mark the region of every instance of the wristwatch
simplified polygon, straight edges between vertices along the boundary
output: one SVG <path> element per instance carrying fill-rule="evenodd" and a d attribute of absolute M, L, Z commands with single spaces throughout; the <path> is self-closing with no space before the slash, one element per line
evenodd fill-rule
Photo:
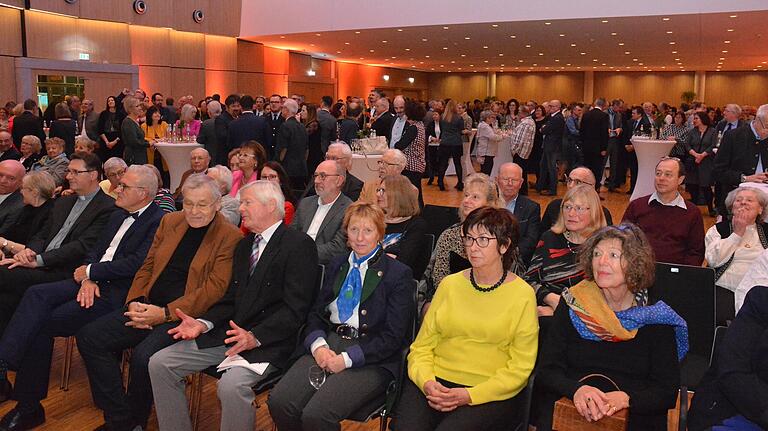
<path fill-rule="evenodd" d="M 172 320 L 172 316 L 168 307 L 164 307 L 165 320 L 165 323 L 171 322 Z"/>

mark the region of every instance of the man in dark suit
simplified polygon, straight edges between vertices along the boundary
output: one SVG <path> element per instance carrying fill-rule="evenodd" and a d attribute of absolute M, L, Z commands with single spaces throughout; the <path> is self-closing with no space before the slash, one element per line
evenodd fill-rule
<path fill-rule="evenodd" d="M 514 215 L 518 222 L 519 233 L 518 248 L 522 259 L 525 265 L 529 265 L 540 235 L 540 205 L 519 193 L 524 180 L 522 167 L 510 161 L 500 166 L 496 181 L 506 208 Z"/>
<path fill-rule="evenodd" d="M 0 130 L 0 161 L 9 160 L 20 160 L 21 155 L 14 145 L 13 143 L 12 136 L 10 133 L 4 130 Z"/>
<path fill-rule="evenodd" d="M 215 123 L 217 118 L 222 114 L 221 104 L 214 100 L 212 100 L 206 105 L 209 118 L 202 122 L 199 134 L 196 139 L 199 144 L 203 145 L 203 148 L 208 152 L 210 159 L 210 166 L 214 166 L 218 160 L 219 156 L 219 147 L 216 132 L 216 127 Z M 229 166 L 228 163 L 222 166 Z"/>
<path fill-rule="evenodd" d="M 74 194 L 58 198 L 51 212 L 48 228 L 37 232 L 26 244 L 27 248 L 16 252 L 14 256 L 0 261 L 0 323 L 0 333 L 4 330 L 19 301 L 29 286 L 42 283 L 61 280 L 70 276 L 75 268 L 81 264 L 87 252 L 94 247 L 115 208 L 113 199 L 104 193 L 99 186 L 101 163 L 96 155 L 84 153 L 74 153 L 68 167 L 67 179 Z"/>
<path fill-rule="evenodd" d="M 330 110 L 333 104 L 333 100 L 331 96 L 322 96 L 320 108 L 317 112 L 317 117 L 320 129 L 321 137 L 320 136 L 321 152 L 326 153 L 331 142 L 335 140 L 337 123 L 335 118 L 331 115 Z"/>
<path fill-rule="evenodd" d="M 267 148 L 271 146 L 270 137 L 268 130 L 268 124 L 264 117 L 256 116 L 252 110 L 254 102 L 252 96 L 246 95 L 241 97 L 240 103 L 243 108 L 241 115 L 229 124 L 228 132 L 227 151 L 241 147 L 243 143 L 252 140 L 259 142 L 263 147 Z"/>
<path fill-rule="evenodd" d="M 583 115 L 581 122 L 580 135 L 582 139 L 582 150 L 585 166 L 589 168 L 593 173 L 596 179 L 595 188 L 599 191 L 603 175 L 605 164 L 605 157 L 607 153 L 608 140 L 609 118 L 608 114 L 603 111 L 606 107 L 606 102 L 604 98 L 599 98 L 595 100 L 593 108 Z"/>
<path fill-rule="evenodd" d="M 282 116 L 286 119 L 280 126 L 274 148 L 275 154 L 275 159 L 281 163 L 289 178 L 291 185 L 294 190 L 304 190 L 307 183 L 307 166 L 306 159 L 308 148 L 308 137 L 306 129 L 295 117 L 299 109 L 297 102 L 291 99 L 287 99 L 284 104 L 282 110 Z"/>
<path fill-rule="evenodd" d="M 24 112 L 13 119 L 13 129 L 12 133 L 14 143 L 18 149 L 20 147 L 23 136 L 30 135 L 36 136 L 40 139 L 41 143 L 45 141 L 46 137 L 43 128 L 42 120 L 37 116 L 38 110 L 38 105 L 33 99 L 26 99 L 23 104 Z"/>
<path fill-rule="evenodd" d="M 610 162 L 610 176 L 608 184 L 608 190 L 613 191 L 625 183 L 626 170 L 621 168 L 624 164 L 624 150 L 622 146 L 622 142 L 624 127 L 623 116 L 621 111 L 622 109 L 623 101 L 619 99 L 614 99 L 607 111 L 609 119 L 608 155 Z"/>
<path fill-rule="evenodd" d="M 338 163 L 327 160 L 318 165 L 314 174 L 314 183 L 318 196 L 312 196 L 302 199 L 299 203 L 292 223 L 292 227 L 309 235 L 317 245 L 319 260 L 321 264 L 326 264 L 335 256 L 347 252 L 346 233 L 342 227 L 344 212 L 352 202 L 349 198 L 341 193 L 341 186 L 344 182 L 345 171 Z"/>
<path fill-rule="evenodd" d="M 175 430 L 191 429 L 184 386 L 179 384 L 185 376 L 228 360 L 240 359 L 263 372 L 239 366 L 227 369 L 218 384 L 218 393 L 222 409 L 221 429 L 245 430 L 253 427 L 255 418 L 253 386 L 264 378 L 287 368 L 289 359 L 296 346 L 296 337 L 309 312 L 317 291 L 316 279 L 318 258 L 314 242 L 305 234 L 288 228 L 282 223 L 284 205 L 283 196 L 278 186 L 268 181 L 258 181 L 244 186 L 240 192 L 243 225 L 252 232 L 238 244 L 234 254 L 231 281 L 225 296 L 198 320 L 188 316 L 181 310 L 175 310 L 182 322 L 170 331 L 174 338 L 184 340 L 160 351 L 151 358 L 149 367 L 160 429 Z M 300 262 L 301 270 L 295 268 Z"/>
<path fill-rule="evenodd" d="M 228 131 L 230 123 L 239 116 L 242 108 L 240 102 L 240 96 L 232 94 L 225 99 L 226 110 L 219 115 L 215 120 L 215 129 L 217 149 L 216 153 L 217 157 L 212 164 L 217 165 L 229 166 L 227 145 L 228 139 Z"/>
<path fill-rule="evenodd" d="M 385 136 L 388 144 L 391 139 L 392 128 L 395 118 L 395 117 L 390 111 L 390 104 L 387 98 L 381 97 L 375 103 L 375 113 L 371 120 L 371 129 L 376 131 L 376 136 Z"/>
<path fill-rule="evenodd" d="M 334 161 L 344 169 L 345 173 L 345 179 L 340 192 L 353 201 L 358 200 L 365 184 L 349 171 L 352 164 L 352 152 L 349 146 L 343 143 L 332 143 L 325 154 L 325 160 Z M 314 180 L 306 188 L 302 198 L 316 195 Z"/>
<path fill-rule="evenodd" d="M 7 235 L 8 231 L 13 228 L 17 221 L 21 210 L 24 204 L 20 189 L 25 172 L 24 166 L 16 160 L 5 160 L 0 162 L 0 237 Z"/>
<path fill-rule="evenodd" d="M 638 162 L 634 147 L 631 142 L 633 135 L 650 135 L 651 131 L 651 123 L 649 117 L 644 112 L 642 107 L 636 106 L 631 109 L 631 115 L 627 120 L 625 128 L 629 133 L 623 133 L 624 149 L 624 157 L 625 165 L 630 171 L 630 188 L 626 193 L 631 195 L 634 190 L 635 185 L 637 181 L 638 171 Z"/>
<path fill-rule="evenodd" d="M 270 137 L 270 144 L 274 145 L 277 141 L 279 129 L 285 120 L 281 114 L 282 106 L 282 101 L 281 96 L 277 94 L 273 94 L 269 99 L 269 108 L 266 114 L 266 118 L 269 125 Z M 276 157 L 275 151 L 273 146 L 265 147 L 269 159 L 272 160 Z"/>
<path fill-rule="evenodd" d="M 743 126 L 725 133 L 714 161 L 714 177 L 717 178 L 724 196 L 744 182 L 764 183 L 768 182 L 768 173 L 765 172 L 768 167 L 768 104 L 759 106 L 755 120 Z M 724 203 L 718 203 L 718 212 L 725 216 L 727 212 Z"/>
<path fill-rule="evenodd" d="M 557 186 L 558 182 L 557 173 L 557 156 L 561 149 L 565 125 L 565 120 L 561 111 L 561 102 L 558 100 L 552 100 L 549 105 L 549 119 L 541 129 L 543 136 L 543 153 L 540 164 L 540 176 L 536 187 L 538 192 L 543 195 L 548 194 L 554 196 L 557 194 Z"/>
<path fill-rule="evenodd" d="M 723 112 L 723 118 L 716 124 L 716 132 L 724 134 L 729 131 L 747 124 L 745 121 L 740 118 L 742 111 L 741 107 L 737 104 L 727 104 Z"/>
<path fill-rule="evenodd" d="M 81 112 L 77 113 L 77 135 L 85 135 L 94 142 L 100 142 L 98 127 L 99 114 L 94 111 L 93 101 L 89 99 L 84 99 L 81 104 Z"/>
<path fill-rule="evenodd" d="M 157 179 L 153 171 L 143 165 L 133 165 L 127 169 L 118 186 L 116 204 L 120 210 L 114 211 L 98 242 L 72 276 L 64 280 L 32 286 L 26 292 L 0 342 L 0 400 L 8 399 L 11 388 L 5 377 L 5 368 L 17 370 L 13 397 L 18 403 L 0 422 L 1 429 L 27 429 L 46 421 L 41 401 L 47 396 L 54 337 L 72 336 L 85 324 L 122 306 L 134 275 L 144 261 L 164 212 L 153 201 L 157 188 Z"/>

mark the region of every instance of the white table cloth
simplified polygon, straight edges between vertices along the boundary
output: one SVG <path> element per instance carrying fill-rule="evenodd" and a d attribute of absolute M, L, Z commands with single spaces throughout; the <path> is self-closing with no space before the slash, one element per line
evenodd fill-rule
<path fill-rule="evenodd" d="M 382 159 L 382 155 L 370 155 L 353 154 L 352 159 L 352 165 L 349 171 L 357 178 L 364 182 L 378 178 L 378 161 Z"/>
<path fill-rule="evenodd" d="M 675 140 L 657 140 L 644 138 L 637 136 L 630 139 L 633 145 L 638 159 L 638 176 L 634 191 L 630 198 L 631 201 L 640 197 L 652 194 L 655 190 L 654 182 L 655 172 L 655 167 L 661 158 L 667 156 L 675 144 Z"/>
<path fill-rule="evenodd" d="M 171 192 L 175 191 L 178 187 L 184 172 L 190 169 L 190 152 L 197 148 L 202 148 L 203 145 L 192 142 L 156 142 L 155 146 L 161 154 L 168 166 L 170 177 L 170 188 Z"/>

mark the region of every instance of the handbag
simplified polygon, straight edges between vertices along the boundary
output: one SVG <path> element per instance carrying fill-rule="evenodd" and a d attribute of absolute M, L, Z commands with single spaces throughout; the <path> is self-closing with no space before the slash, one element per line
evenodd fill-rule
<path fill-rule="evenodd" d="M 552 428 L 555 431 L 626 431 L 627 427 L 627 419 L 628 409 L 623 409 L 615 413 L 611 416 L 605 416 L 597 422 L 589 422 L 580 415 L 572 400 L 564 397 L 555 403 L 553 415 Z M 620 390 L 618 386 L 613 380 L 606 376 L 601 374 L 590 374 L 579 379 L 579 382 L 595 377 L 600 377 L 606 379 L 618 391 Z"/>

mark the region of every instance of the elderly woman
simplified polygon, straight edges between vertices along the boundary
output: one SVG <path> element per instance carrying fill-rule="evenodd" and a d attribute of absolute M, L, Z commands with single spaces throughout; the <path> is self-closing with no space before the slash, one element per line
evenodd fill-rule
<path fill-rule="evenodd" d="M 513 273 L 512 268 L 519 233 L 517 222 L 506 209 L 484 207 L 472 211 L 461 225 L 461 239 L 471 264 L 470 269 L 450 275 L 443 279 L 408 355 L 408 374 L 411 380 L 405 383 L 395 425 L 395 430 L 494 430 L 508 428 L 508 415 L 518 407 L 514 397 L 525 387 L 536 360 L 538 331 L 535 296 L 530 286 Z"/>
<path fill-rule="evenodd" d="M 76 130 L 76 121 L 72 119 L 72 114 L 66 102 L 60 102 L 54 106 L 55 120 L 50 123 L 49 137 L 54 138 L 60 138 L 64 140 L 65 144 L 65 154 L 70 155 L 74 152 Z"/>
<path fill-rule="evenodd" d="M 543 431 L 551 430 L 553 403 L 562 396 L 572 400 L 578 412 L 590 423 L 628 408 L 628 431 L 665 431 L 667 427 L 667 410 L 674 407 L 680 380 L 679 362 L 688 350 L 686 322 L 662 301 L 649 306 L 647 290 L 653 285 L 655 270 L 654 254 L 645 236 L 639 228 L 631 224 L 622 224 L 617 227 L 605 227 L 587 239 L 579 251 L 578 264 L 585 280 L 564 290 L 542 350 L 537 381 L 547 393 L 542 402 L 537 429 Z"/>
<path fill-rule="evenodd" d="M 490 176 L 493 168 L 493 160 L 497 153 L 499 143 L 503 138 L 501 134 L 497 134 L 493 128 L 496 121 L 496 114 L 489 110 L 481 112 L 480 121 L 477 130 L 477 141 L 476 148 L 478 160 L 480 164 L 482 173 Z"/>
<path fill-rule="evenodd" d="M 296 201 L 293 194 L 287 174 L 280 163 L 272 161 L 269 161 L 263 164 L 259 178 L 278 184 L 284 196 L 285 200 L 284 208 L 285 210 L 284 223 L 289 224 L 292 222 L 295 213 Z"/>
<path fill-rule="evenodd" d="M 343 224 L 352 252 L 347 256 L 338 256 L 327 267 L 322 287 L 307 321 L 303 343 L 303 356 L 294 364 L 271 392 L 268 403 L 271 416 L 280 431 L 321 430 L 339 430 L 341 421 L 363 405 L 384 393 L 392 380 L 400 374 L 401 353 L 407 346 L 413 318 L 413 291 L 411 269 L 385 254 L 381 244 L 385 231 L 384 212 L 377 206 L 358 201 L 347 208 Z M 323 384 L 317 389 L 310 385 L 307 372 L 314 366 L 328 373 Z"/>
<path fill-rule="evenodd" d="M 564 288 L 573 286 L 582 281 L 584 273 L 576 261 L 576 255 L 581 245 L 597 230 L 606 226 L 606 221 L 599 198 L 593 186 L 581 185 L 568 190 L 563 198 L 559 215 L 556 222 L 551 229 L 542 234 L 525 277 L 526 281 L 535 288 L 540 316 L 551 316 L 560 302 L 560 295 Z"/>
<path fill-rule="evenodd" d="M 735 317 L 735 303 L 734 292 L 744 276 L 756 260 L 768 247 L 768 224 L 763 221 L 768 209 L 768 195 L 760 189 L 751 187 L 740 187 L 730 192 L 726 198 L 725 203 L 732 216 L 731 221 L 723 221 L 709 228 L 705 237 L 705 257 L 709 266 L 715 269 L 716 291 L 716 317 L 718 324 L 727 325 L 727 321 Z"/>
<path fill-rule="evenodd" d="M 174 212 L 176 209 L 175 201 L 169 189 L 163 187 L 163 178 L 156 166 L 149 164 L 145 164 L 144 166 L 149 167 L 154 172 L 158 182 L 158 189 L 154 199 L 154 202 L 166 213 Z"/>
<path fill-rule="evenodd" d="M 122 140 L 125 146 L 123 158 L 128 165 L 135 164 L 147 164 L 148 162 L 146 149 L 150 146 L 145 138 L 145 134 L 139 123 L 139 118 L 143 113 L 140 101 L 132 96 L 126 96 L 123 101 L 123 106 L 128 116 L 122 121 L 121 130 Z"/>
<path fill-rule="evenodd" d="M 89 138 L 85 135 L 78 135 L 75 139 L 74 152 L 83 152 L 91 154 L 95 153 L 96 147 L 97 147 L 97 143 Z"/>
<path fill-rule="evenodd" d="M 716 216 L 713 206 L 713 195 L 712 191 L 714 162 L 714 149 L 717 142 L 717 134 L 715 127 L 711 125 L 709 116 L 704 113 L 693 113 L 693 127 L 684 143 L 686 155 L 684 160 L 686 171 L 685 181 L 686 189 L 691 195 L 691 200 L 694 204 L 698 204 L 699 196 L 703 197 L 711 217 Z"/>
<path fill-rule="evenodd" d="M 261 178 L 259 176 L 262 167 L 267 159 L 267 154 L 262 145 L 256 141 L 252 140 L 244 143 L 239 149 L 237 154 L 238 162 L 238 169 L 233 171 L 233 181 L 230 196 L 236 196 L 240 188 L 246 184 L 256 181 Z"/>
<path fill-rule="evenodd" d="M 47 227 L 54 202 L 53 196 L 56 185 L 52 177 L 48 172 L 39 171 L 26 174 L 22 180 L 21 191 L 24 205 L 18 218 L 24 223 L 17 223 L 4 233 L 4 237 L 0 237 L 1 250 L 3 255 L 12 255 L 26 248 L 25 244 L 36 233 Z"/>
<path fill-rule="evenodd" d="M 65 142 L 60 138 L 50 138 L 45 140 L 46 155 L 42 157 L 32 165 L 31 171 L 41 171 L 48 172 L 53 178 L 57 186 L 63 186 L 69 164 L 69 160 L 64 152 L 65 146 Z"/>
<path fill-rule="evenodd" d="M 42 147 L 40 140 L 37 136 L 31 135 L 25 135 L 21 141 L 20 149 L 21 157 L 19 160 L 23 165 L 26 171 L 29 172 L 34 164 L 40 159 Z"/>
<path fill-rule="evenodd" d="M 121 179 L 125 173 L 127 165 L 120 157 L 112 157 L 105 162 L 103 166 L 104 172 L 107 179 L 101 181 L 99 184 L 103 192 L 115 199 L 117 198 L 117 188 Z"/>
<path fill-rule="evenodd" d="M 176 125 L 182 133 L 182 136 L 190 138 L 193 136 L 197 137 L 200 133 L 200 129 L 202 122 L 198 119 L 196 119 L 198 113 L 197 109 L 194 105 L 187 103 L 182 106 L 179 120 L 177 120 Z"/>
<path fill-rule="evenodd" d="M 402 175 L 385 176 L 377 189 L 377 205 L 384 210 L 385 215 L 386 230 L 382 245 L 387 254 L 410 267 L 417 278 L 421 278 L 429 261 L 429 256 L 425 236 L 428 232 L 427 222 L 419 215 L 418 192 L 408 179 Z"/>
<path fill-rule="evenodd" d="M 220 213 L 230 222 L 236 226 L 240 226 L 240 216 L 239 209 L 240 203 L 238 198 L 229 195 L 232 185 L 232 180 L 233 174 L 226 166 L 217 165 L 206 170 L 207 175 L 215 180 L 221 192 L 221 206 Z"/>

